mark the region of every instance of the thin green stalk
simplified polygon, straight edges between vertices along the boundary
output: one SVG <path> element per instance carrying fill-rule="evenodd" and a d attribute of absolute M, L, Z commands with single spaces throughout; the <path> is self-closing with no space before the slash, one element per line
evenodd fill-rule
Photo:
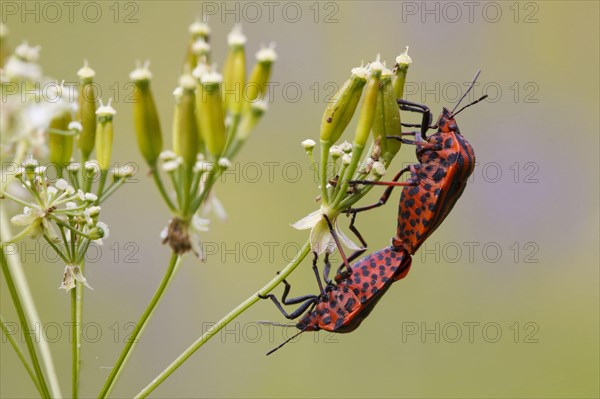
<path fill-rule="evenodd" d="M 13 156 L 12 161 L 16 166 L 20 166 L 24 158 L 28 148 L 28 142 L 25 138 L 24 140 L 19 141 L 16 148 L 14 158 Z M 15 176 L 11 175 L 5 178 L 3 175 L 2 182 L 0 185 L 0 191 L 4 192 L 6 188 L 11 183 Z M 4 159 L 1 160 L 4 161 Z"/>
<path fill-rule="evenodd" d="M 351 180 L 356 170 L 361 157 L 365 147 L 355 144 L 353 148 L 352 157 L 351 162 L 346 171 L 344 176 L 340 176 L 341 186 L 337 194 L 337 195 L 333 201 L 332 208 L 338 209 L 340 204 L 346 195 L 347 190 L 349 185 L 349 180 Z"/>
<path fill-rule="evenodd" d="M 32 231 L 38 228 L 38 227 L 37 223 L 32 223 L 18 233 L 14 236 L 6 240 L 7 241 L 2 241 L 0 245 L 2 249 L 9 245 L 14 244 L 24 238 Z"/>
<path fill-rule="evenodd" d="M 103 398 L 107 397 L 110 393 L 119 377 L 133 349 L 137 343 L 139 338 L 143 332 L 162 297 L 178 268 L 182 258 L 178 254 L 173 253 L 167 270 L 161 282 L 149 304 L 137 323 L 135 328 L 128 340 L 119 358 L 115 364 L 102 389 L 98 397 Z"/>
<path fill-rule="evenodd" d="M 8 268 L 21 297 L 23 308 L 29 322 L 33 325 L 42 325 L 42 323 L 35 305 L 32 294 L 26 279 L 20 259 L 17 253 L 7 253 L 2 249 L 3 254 L 8 262 Z M 52 356 L 48 342 L 41 335 L 37 335 L 39 330 L 35 329 L 37 346 L 39 350 L 41 360 L 44 366 L 47 375 L 49 387 L 53 398 L 61 398 L 62 396 L 55 367 L 53 361 Z M 0 242 L 2 238 L 11 236 L 10 223 L 6 214 L 4 206 L 0 200 Z"/>
<path fill-rule="evenodd" d="M 0 321 L 2 330 L 4 334 L 15 351 L 18 357 L 22 363 L 31 379 L 41 396 L 43 395 L 33 370 L 27 361 L 25 355 L 19 346 L 6 326 L 6 323 L 3 317 L 0 314 Z"/>
<path fill-rule="evenodd" d="M 173 202 L 167 193 L 164 186 L 158 170 L 155 163 L 154 165 L 150 165 L 151 169 L 151 174 L 156 185 L 163 199 L 169 208 L 171 212 L 176 213 L 176 208 Z"/>
<path fill-rule="evenodd" d="M 207 342 L 222 329 L 257 302 L 260 300 L 259 295 L 265 295 L 272 291 L 278 285 L 297 267 L 310 251 L 310 242 L 307 241 L 293 260 L 272 280 L 256 293 L 252 295 L 230 312 L 214 325 L 189 347 L 173 362 L 148 385 L 134 397 L 137 399 L 146 397 L 163 382 L 197 350 Z"/>
<path fill-rule="evenodd" d="M 127 179 L 128 178 L 120 177 L 118 181 L 109 186 L 98 200 L 97 203 L 100 204 L 103 202 L 110 196 L 119 188 L 124 184 Z"/>
<path fill-rule="evenodd" d="M 75 288 L 71 290 L 71 326 L 72 348 L 72 398 L 77 399 L 78 397 L 79 376 L 80 354 L 80 342 L 79 327 L 77 307 L 77 289 Z"/>
<path fill-rule="evenodd" d="M 321 181 L 320 179 L 322 202 L 324 205 L 328 205 L 329 201 L 327 189 L 327 167 L 329 156 L 329 151 L 332 145 L 327 141 L 320 140 L 321 147 L 320 145 L 321 156 L 320 175 Z"/>
<path fill-rule="evenodd" d="M 51 398 L 45 378 L 40 366 L 36 351 L 30 333 L 31 329 L 26 317 L 19 294 L 12 276 L 9 269 L 4 251 L 0 251 L 0 262 L 2 271 L 5 277 L 6 282 L 21 325 L 22 330 L 24 330 L 25 339 L 30 358 L 36 377 L 38 381 L 43 398 Z"/>
<path fill-rule="evenodd" d="M 215 169 L 209 172 L 207 178 L 206 183 L 202 189 L 202 191 L 198 197 L 193 201 L 189 209 L 189 214 L 194 214 L 203 203 L 206 197 L 210 192 L 213 185 L 222 172 L 221 168 L 215 165 Z"/>

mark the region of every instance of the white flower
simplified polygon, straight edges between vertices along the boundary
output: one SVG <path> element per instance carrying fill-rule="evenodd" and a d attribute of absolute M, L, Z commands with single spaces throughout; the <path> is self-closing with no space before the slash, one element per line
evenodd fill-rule
<path fill-rule="evenodd" d="M 382 162 L 377 161 L 373 163 L 372 168 L 373 173 L 377 176 L 380 177 L 384 176 L 386 172 L 386 169 Z"/>
<path fill-rule="evenodd" d="M 399 55 L 396 59 L 396 63 L 399 64 L 403 64 L 408 65 L 412 63 L 412 61 L 411 57 L 407 55 L 409 48 L 410 47 L 406 46 L 405 51 Z"/>
<path fill-rule="evenodd" d="M 256 53 L 256 57 L 257 61 L 262 62 L 273 62 L 277 60 L 277 55 L 275 51 L 275 43 L 271 42 L 268 47 L 261 47 L 261 49 Z"/>
<path fill-rule="evenodd" d="M 58 190 L 65 191 L 69 186 L 68 182 L 65 180 L 61 178 L 62 179 L 57 180 L 55 184 L 55 186 Z"/>
<path fill-rule="evenodd" d="M 344 154 L 343 158 L 342 156 L 342 161 L 345 166 L 350 165 L 352 157 L 351 158 L 351 154 Z"/>
<path fill-rule="evenodd" d="M 315 147 L 316 143 L 315 141 L 311 139 L 307 139 L 307 140 L 302 141 L 301 145 L 306 151 L 310 151 L 311 150 Z"/>
<path fill-rule="evenodd" d="M 189 237 L 191 246 L 193 251 L 196 255 L 198 257 L 204 261 L 205 260 L 204 255 L 202 249 L 202 243 L 200 237 L 200 233 L 209 231 L 210 220 L 201 217 L 195 214 L 192 219 L 191 224 L 189 230 Z"/>
<path fill-rule="evenodd" d="M 174 152 L 169 150 L 164 150 L 166 151 L 162 151 L 159 155 L 159 158 L 163 161 L 169 161 L 175 159 L 177 156 Z"/>
<path fill-rule="evenodd" d="M 315 211 L 293 224 L 292 227 L 299 230 L 304 230 L 311 229 L 310 238 L 311 249 L 318 255 L 322 253 L 334 253 L 336 245 L 324 215 L 324 211 L 320 209 Z M 329 218 L 334 230 L 342 244 L 353 251 L 357 251 L 361 248 L 346 236 L 344 232 L 338 227 L 337 220 L 337 215 L 330 217 Z"/>
<path fill-rule="evenodd" d="M 181 158 L 176 158 L 176 159 L 165 162 L 162 166 L 163 170 L 168 173 L 174 172 L 180 165 L 182 162 Z"/>
<path fill-rule="evenodd" d="M 103 222 L 98 222 L 95 227 L 96 227 L 102 230 L 103 234 L 102 238 L 94 240 L 92 241 L 95 243 L 99 245 L 103 245 L 103 239 L 107 239 L 109 237 L 110 233 L 109 229 L 107 224 Z"/>
<path fill-rule="evenodd" d="M 214 189 L 210 191 L 203 205 L 202 211 L 202 215 L 205 216 L 212 212 L 216 215 L 218 219 L 223 221 L 227 219 L 228 216 L 223 205 L 214 193 Z"/>
<path fill-rule="evenodd" d="M 235 25 L 232 30 L 228 35 L 227 39 L 229 46 L 242 46 L 246 43 L 247 39 L 247 37 L 243 34 L 241 25 Z"/>
<path fill-rule="evenodd" d="M 338 146 L 344 153 L 349 154 L 352 150 L 352 144 L 347 141 L 345 141 Z"/>
<path fill-rule="evenodd" d="M 336 160 L 345 153 L 343 151 L 339 146 L 332 146 L 329 151 L 329 152 L 334 160 Z"/>
<path fill-rule="evenodd" d="M 76 287 L 76 281 L 79 282 L 88 288 L 93 289 L 87 282 L 87 279 L 83 275 L 78 265 L 67 265 L 64 270 L 64 274 L 62 283 L 59 289 L 63 289 L 67 292 Z"/>
<path fill-rule="evenodd" d="M 225 170 L 231 168 L 232 165 L 230 160 L 228 159 L 223 157 L 218 160 L 218 165 Z"/>
<path fill-rule="evenodd" d="M 85 192 L 84 197 L 86 201 L 94 202 L 98 199 L 97 195 L 96 195 L 92 193 L 86 193 Z"/>

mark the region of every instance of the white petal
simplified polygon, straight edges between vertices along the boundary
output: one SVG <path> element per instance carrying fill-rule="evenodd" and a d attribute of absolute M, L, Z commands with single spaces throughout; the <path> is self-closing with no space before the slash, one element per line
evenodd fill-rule
<path fill-rule="evenodd" d="M 192 219 L 192 225 L 195 230 L 205 232 L 209 231 L 210 220 L 208 219 L 203 218 L 197 215 L 194 215 Z"/>
<path fill-rule="evenodd" d="M 32 212 L 27 212 L 29 213 L 15 215 L 11 218 L 11 222 L 16 225 L 21 226 L 26 226 L 34 222 L 34 220 L 38 218 L 37 217 L 36 215 L 31 213 Z"/>
<path fill-rule="evenodd" d="M 204 262 L 206 260 L 204 254 L 202 250 L 202 243 L 198 234 L 192 233 L 190 235 L 190 241 L 192 248 L 192 250 L 197 257 L 202 261 Z"/>
<path fill-rule="evenodd" d="M 334 225 L 334 226 L 340 242 L 345 246 L 353 251 L 356 251 L 363 248 L 360 247 L 345 235 L 345 233 L 338 227 L 337 218 Z"/>
<path fill-rule="evenodd" d="M 335 249 L 335 243 L 331 234 L 328 225 L 323 217 L 320 222 L 315 225 L 311 231 L 310 238 L 311 247 L 312 251 L 319 255 L 324 252 L 328 253 L 332 253 Z"/>
<path fill-rule="evenodd" d="M 296 222 L 291 225 L 294 228 L 298 230 L 304 230 L 313 228 L 319 221 L 324 220 L 322 217 L 322 213 L 320 209 L 311 213 L 305 217 Z"/>

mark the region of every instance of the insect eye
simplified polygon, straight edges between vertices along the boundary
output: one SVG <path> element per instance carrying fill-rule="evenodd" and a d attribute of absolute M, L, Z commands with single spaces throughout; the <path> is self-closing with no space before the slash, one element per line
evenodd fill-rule
<path fill-rule="evenodd" d="M 449 129 L 452 131 L 457 131 L 458 129 L 457 125 L 453 123 L 453 125 L 452 123 L 449 127 Z"/>

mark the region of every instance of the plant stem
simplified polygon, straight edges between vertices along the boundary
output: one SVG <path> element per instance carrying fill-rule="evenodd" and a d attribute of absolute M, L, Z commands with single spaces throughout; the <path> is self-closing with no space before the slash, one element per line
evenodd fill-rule
<path fill-rule="evenodd" d="M 27 317 L 27 320 L 33 325 L 42 325 L 40 318 L 34 303 L 32 294 L 23 271 L 20 259 L 17 253 L 9 253 L 2 249 L 2 265 L 7 260 L 7 272 L 10 273 L 10 278 L 13 280 L 22 301 L 22 307 Z M 52 397 L 61 399 L 62 395 L 48 342 L 41 335 L 37 335 L 39 330 L 35 329 L 36 341 L 40 352 L 40 356 L 48 376 L 48 382 Z M 11 235 L 10 226 L 4 207 L 0 201 L 0 240 L 4 237 Z"/>
<path fill-rule="evenodd" d="M 79 324 L 77 306 L 77 283 L 75 288 L 71 290 L 71 328 L 72 350 L 72 398 L 77 399 L 78 397 L 79 376 L 80 354 L 80 347 Z"/>
<path fill-rule="evenodd" d="M 159 173 L 156 163 L 154 165 L 150 165 L 151 170 L 151 174 L 156 185 L 163 199 L 169 208 L 171 212 L 176 213 L 176 208 L 174 204 L 169 196 L 166 191 Z"/>
<path fill-rule="evenodd" d="M 324 205 L 328 205 L 329 201 L 327 189 L 327 170 L 329 155 L 329 151 L 331 147 L 331 142 L 321 140 L 320 143 L 321 158 L 320 173 L 320 179 L 322 202 Z"/>
<path fill-rule="evenodd" d="M 260 300 L 259 295 L 265 295 L 272 291 L 279 284 L 297 267 L 310 251 L 310 243 L 307 241 L 293 260 L 272 280 L 256 293 L 252 295 L 225 316 L 207 331 L 190 346 L 160 374 L 148 385 L 139 393 L 134 398 L 145 398 L 157 387 L 163 382 L 197 350 L 212 338 L 218 332 L 253 305 Z"/>
<path fill-rule="evenodd" d="M 30 332 L 32 331 L 27 320 L 18 291 L 9 269 L 4 251 L 0 251 L 0 264 L 14 305 L 23 331 L 31 362 L 37 378 L 43 398 L 49 398 L 51 397 L 42 371 L 39 362 Z"/>
<path fill-rule="evenodd" d="M 140 318 L 136 326 L 113 368 L 98 397 L 103 398 L 107 397 L 110 393 L 114 386 L 133 349 L 148 323 L 148 322 L 161 299 L 166 289 L 171 281 L 181 262 L 181 257 L 174 252 L 171 257 L 169 265 L 161 283 L 157 289 L 148 306 Z"/>
<path fill-rule="evenodd" d="M 0 321 L 2 330 L 4 334 L 15 351 L 18 357 L 22 363 L 37 389 L 41 397 L 43 395 L 33 370 L 27 361 L 25 355 L 12 336 L 12 332 L 7 329 L 5 319 L 0 315 Z"/>

